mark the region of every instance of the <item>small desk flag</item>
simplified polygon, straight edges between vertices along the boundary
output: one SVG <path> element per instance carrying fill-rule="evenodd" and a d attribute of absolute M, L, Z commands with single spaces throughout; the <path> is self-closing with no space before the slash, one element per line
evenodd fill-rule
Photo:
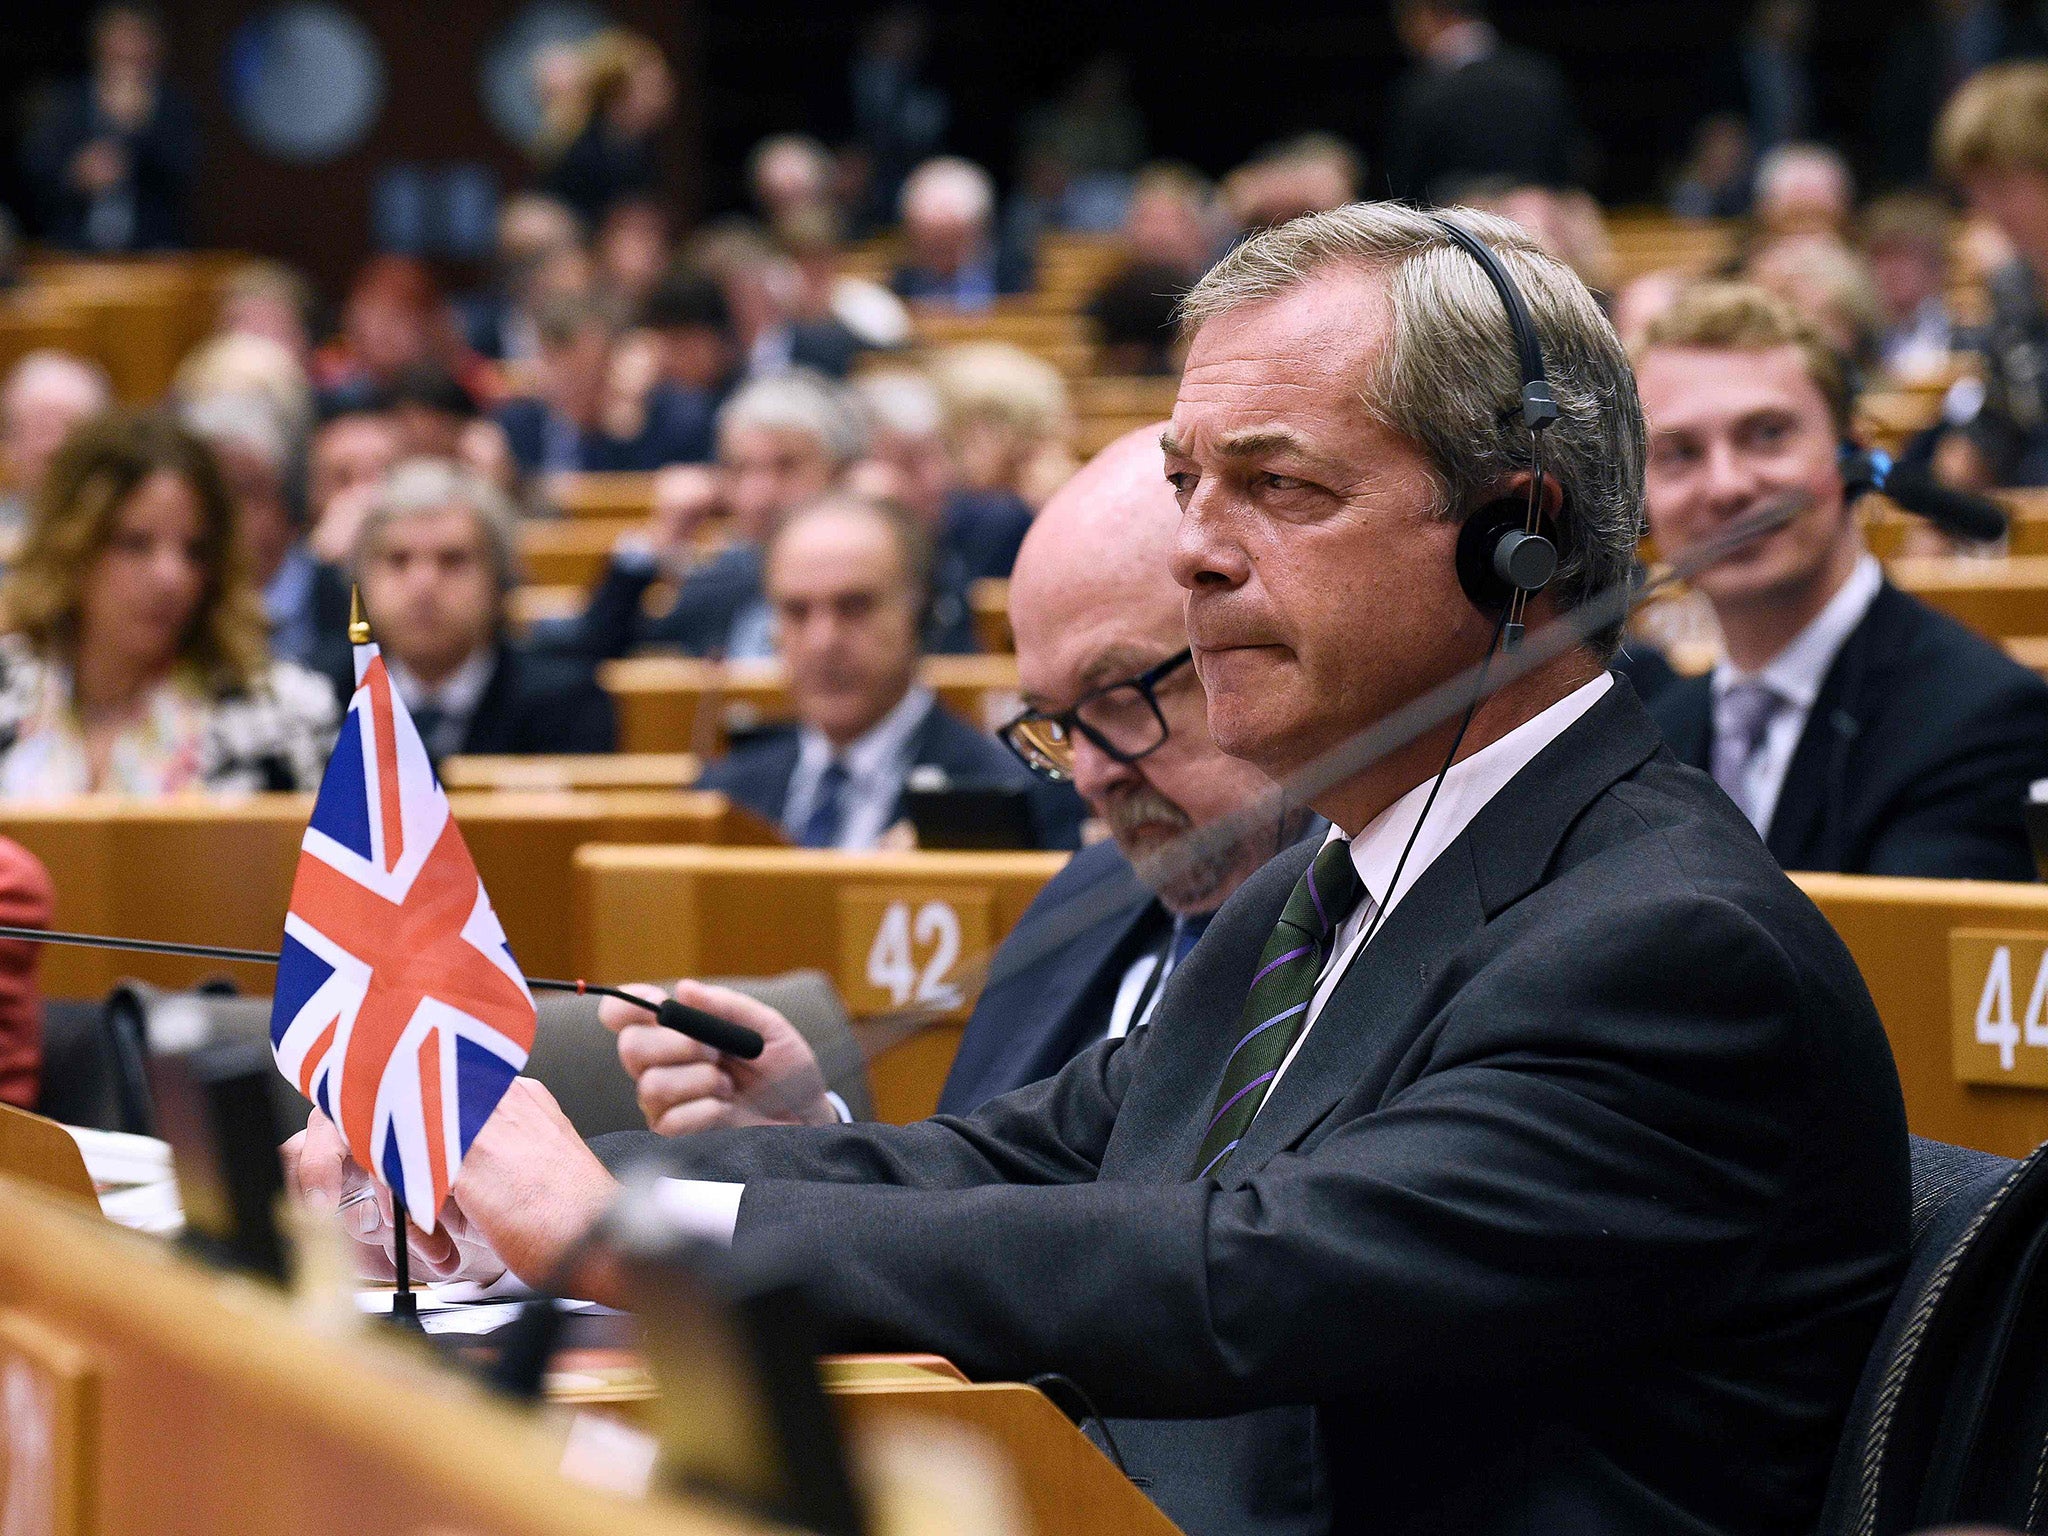
<path fill-rule="evenodd" d="M 414 726 L 374 644 L 355 646 L 356 686 L 304 837 L 285 924 L 271 1020 L 274 1053 L 281 1072 L 334 1121 L 353 1157 L 402 1197 L 409 1217 L 431 1232 L 465 1153 L 527 1059 L 535 1037 L 536 1009 Z"/>

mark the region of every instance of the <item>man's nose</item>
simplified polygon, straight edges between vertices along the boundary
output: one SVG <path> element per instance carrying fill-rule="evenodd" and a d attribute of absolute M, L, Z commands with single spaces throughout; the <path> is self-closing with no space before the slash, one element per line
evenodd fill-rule
<path fill-rule="evenodd" d="M 1074 755 L 1072 778 L 1075 789 L 1093 809 L 1100 810 L 1108 793 L 1118 786 L 1140 778 L 1136 765 L 1121 762 L 1100 748 L 1084 734 L 1076 730 L 1073 737 Z"/>
<path fill-rule="evenodd" d="M 1243 584 L 1251 575 L 1251 563 L 1234 531 L 1237 520 L 1224 487 L 1213 480 L 1199 485 L 1184 506 L 1170 560 L 1171 573 L 1178 584 L 1191 592 L 1216 588 L 1233 588 Z"/>

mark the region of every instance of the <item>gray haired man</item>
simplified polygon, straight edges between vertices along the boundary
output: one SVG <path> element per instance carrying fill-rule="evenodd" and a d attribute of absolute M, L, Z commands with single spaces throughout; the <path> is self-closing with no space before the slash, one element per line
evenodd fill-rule
<path fill-rule="evenodd" d="M 1847 953 L 1708 779 L 1673 760 L 1596 636 L 1535 665 L 1477 707 L 1310 798 L 1333 831 L 1278 855 L 1234 893 L 1169 981 L 1151 1023 L 968 1115 L 909 1126 L 766 1127 L 582 1146 L 540 1089 L 521 1083 L 479 1137 L 449 1203 L 453 1228 L 520 1276 L 545 1276 L 614 1196 L 608 1165 L 657 1160 L 669 1209 L 737 1250 L 806 1262 L 828 1347 L 931 1349 L 979 1379 L 1066 1375 L 1107 1412 L 1130 1473 L 1189 1532 L 1731 1532 L 1811 1526 L 1844 1410 L 1906 1255 L 1908 1187 L 1904 1110 L 1884 1034 Z M 1462 521 L 1479 504 L 1533 490 L 1516 441 L 1517 359 L 1495 290 L 1433 218 L 1398 205 L 1352 205 L 1253 236 L 1192 290 L 1190 350 L 1165 450 L 1182 517 L 1172 561 L 1215 741 L 1279 779 L 1489 655 L 1502 619 L 1467 598 L 1454 562 Z M 1623 349 L 1581 283 L 1504 220 L 1459 216 L 1495 249 L 1528 302 L 1561 412 L 1535 493 L 1564 546 L 1560 575 L 1528 611 L 1532 634 L 1623 580 L 1641 491 L 1643 423 Z M 300 1187 L 331 1192 L 342 1176 L 332 1130 L 315 1124 L 296 1159 Z M 459 1265 L 447 1230 L 418 1250 L 430 1269 Z"/>

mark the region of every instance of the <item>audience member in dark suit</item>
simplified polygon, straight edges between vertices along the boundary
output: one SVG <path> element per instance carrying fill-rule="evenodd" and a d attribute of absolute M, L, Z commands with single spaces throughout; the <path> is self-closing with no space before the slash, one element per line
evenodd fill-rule
<path fill-rule="evenodd" d="M 761 544 L 784 515 L 832 487 L 860 454 L 864 440 L 860 419 L 840 388 L 813 375 L 797 373 L 750 383 L 730 396 L 717 416 L 718 461 L 714 472 L 695 467 L 675 467 L 656 477 L 655 516 L 645 532 L 621 540 L 583 615 L 553 643 L 596 660 L 621 656 L 642 645 L 676 647 L 689 654 L 751 660 L 773 655 L 772 629 L 761 587 Z M 646 590 L 664 575 L 677 584 L 677 598 L 667 613 L 650 618 L 641 609 Z M 700 559 L 700 540 L 722 517 L 732 540 L 718 554 Z"/>
<path fill-rule="evenodd" d="M 986 171 L 966 160 L 943 156 L 921 165 L 904 183 L 900 211 L 907 256 L 894 272 L 890 285 L 901 298 L 964 311 L 986 310 L 998 296 L 1027 292 L 1032 283 L 1033 253 L 1004 247 L 994 239 L 994 188 Z"/>
<path fill-rule="evenodd" d="M 1387 134 L 1386 174 L 1394 195 L 1425 202 L 1452 201 L 1463 184 L 1494 177 L 1552 187 L 1572 184 L 1576 126 L 1569 90 L 1555 64 L 1541 55 L 1503 43 L 1486 18 L 1484 0 L 1394 0 L 1397 30 L 1416 62 L 1397 83 Z"/>
<path fill-rule="evenodd" d="M 1192 826 L 1207 825 L 1269 786 L 1258 771 L 1221 753 L 1208 734 L 1202 690 L 1186 655 L 1181 593 L 1167 567 L 1180 513 L 1163 478 L 1157 426 L 1131 433 L 1102 452 L 1049 500 L 1028 540 L 1012 590 L 1011 614 L 1029 711 L 1003 733 L 1029 762 L 1051 764 L 1060 756 L 1059 737 L 1072 744 L 1066 775 L 1113 836 L 1083 850 L 1046 886 L 999 948 L 962 1040 L 939 1105 L 942 1113 L 968 1113 L 993 1097 L 1047 1077 L 1103 1038 L 1121 1038 L 1149 1018 L 1173 969 L 1185 958 L 1219 906 L 1280 844 L 1301 830 L 1299 817 L 1244 845 L 1236 864 L 1203 868 L 1157 892 L 1138 882 L 1132 865 Z M 651 1128 L 674 1135 L 728 1122 L 736 1108 L 703 1071 L 670 1071 L 713 1063 L 713 1053 L 671 1031 L 627 1026 L 618 1037 L 621 1061 L 640 1084 L 640 1100 Z M 1105 903 L 1094 922 L 1068 930 L 1069 902 Z M 788 1064 L 791 1079 L 817 1068 L 809 1058 Z M 1082 720 L 1104 737 L 1114 754 L 1075 726 Z"/>
<path fill-rule="evenodd" d="M 415 459 L 400 465 L 385 481 L 358 535 L 355 570 L 365 608 L 391 676 L 433 760 L 459 753 L 599 753 L 614 750 L 616 731 L 612 705 L 588 668 L 571 658 L 533 655 L 507 638 L 504 606 L 516 578 L 516 529 L 510 508 L 500 493 L 475 474 L 446 461 Z M 352 659 L 342 650 L 328 662 L 329 676 L 344 704 L 354 689 Z"/>
<path fill-rule="evenodd" d="M 677 462 L 705 462 L 715 457 L 715 423 L 718 409 L 740 383 L 742 372 L 740 347 L 727 297 L 716 280 L 685 268 L 671 273 L 652 291 L 641 317 L 641 325 L 656 336 L 660 349 L 660 374 L 649 403 L 649 411 L 664 418 L 663 431 L 680 449 Z"/>
<path fill-rule="evenodd" d="M 1168 986 L 1151 1024 L 972 1114 L 904 1126 L 842 1125 L 821 1092 L 805 1109 L 820 1124 L 608 1139 L 605 1159 L 658 1158 L 670 1218 L 749 1257 L 803 1265 L 825 1348 L 930 1348 L 983 1380 L 1063 1373 L 1108 1413 L 1132 1476 L 1188 1532 L 1792 1531 L 1813 1523 L 1848 1401 L 1905 1261 L 1910 1196 L 1903 1105 L 1885 1036 L 1847 951 L 1707 778 L 1675 761 L 1593 640 L 1510 679 L 1474 713 L 1449 770 L 1456 718 L 1311 797 L 1332 835 L 1284 853 L 1237 890 Z M 1191 293 L 1194 333 L 1165 463 L 1183 510 L 1172 559 L 1218 745 L 1282 780 L 1490 652 L 1498 620 L 1462 594 L 1444 485 L 1483 499 L 1522 489 L 1513 351 L 1492 292 L 1449 273 L 1456 251 L 1435 223 L 1399 205 L 1360 205 L 1254 237 Z M 1564 413 L 1550 429 L 1545 486 L 1568 557 L 1532 622 L 1625 582 L 1634 557 L 1643 425 L 1624 353 L 1585 288 L 1506 221 L 1470 215 L 1527 295 Z M 548 1275 L 616 1196 L 613 1177 L 534 1084 L 518 1083 L 475 1141 L 445 1225 L 413 1245 L 424 1273 Z M 329 1201 L 347 1175 L 338 1136 L 317 1118 L 293 1153 L 294 1178 Z M 788 1040 L 778 1014 L 686 982 L 680 994 Z M 1432 358 L 1370 400 L 1395 331 Z M 735 1094 L 752 1091 L 754 1066 L 722 1061 Z M 587 1265 L 572 1283 L 610 1289 Z"/>
<path fill-rule="evenodd" d="M 930 599 L 931 548 L 908 513 L 852 498 L 825 498 L 796 511 L 775 532 L 765 552 L 767 588 L 798 723 L 748 743 L 706 767 L 699 786 L 724 791 L 808 847 L 871 848 L 903 818 L 906 786 L 928 769 L 955 785 L 1015 784 L 1028 790 L 1038 847 L 1077 847 L 1082 807 L 1069 789 L 1039 782 L 993 738 L 952 716 L 918 680 L 920 619 Z"/>
<path fill-rule="evenodd" d="M 574 471 L 644 471 L 688 459 L 702 452 L 690 422 L 657 399 L 642 400 L 623 422 L 617 402 L 607 398 L 615 330 L 608 313 L 588 298 L 566 297 L 544 303 L 535 319 L 540 347 L 536 393 L 507 400 L 495 413 L 514 457 L 523 473 Z"/>
<path fill-rule="evenodd" d="M 200 151 L 196 117 L 184 95 L 163 76 L 161 28 L 153 8 L 116 3 L 99 9 L 92 24 L 92 73 L 55 90 L 27 134 L 22 165 L 38 202 L 42 235 L 53 244 L 94 253 L 179 248 L 189 243 L 187 205 Z"/>
<path fill-rule="evenodd" d="M 1699 287 L 1651 327 L 1637 366 L 1653 435 L 1647 493 L 1651 524 L 1661 548 L 1677 553 L 1772 497 L 1803 492 L 1813 505 L 1787 528 L 1695 581 L 1720 623 L 1727 655 L 1710 676 L 1672 684 L 1650 706 L 1678 757 L 1710 771 L 1787 868 L 1953 878 L 2032 879 L 2035 871 L 2022 816 L 2029 782 L 2048 775 L 2048 686 L 1993 645 L 1886 583 L 1846 499 L 1837 461 L 1850 407 L 1843 365 L 1808 322 L 1782 301 L 1744 284 Z"/>

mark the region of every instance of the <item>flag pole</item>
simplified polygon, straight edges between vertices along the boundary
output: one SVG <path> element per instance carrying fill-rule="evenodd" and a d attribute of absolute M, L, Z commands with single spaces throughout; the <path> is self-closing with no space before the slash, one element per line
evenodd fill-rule
<path fill-rule="evenodd" d="M 393 1258 L 395 1285 L 391 1314 L 392 1321 L 400 1327 L 418 1331 L 422 1329 L 418 1313 L 417 1298 L 410 1285 L 409 1224 L 406 1204 L 402 1192 L 393 1187 L 391 1194 L 396 1239 Z"/>

